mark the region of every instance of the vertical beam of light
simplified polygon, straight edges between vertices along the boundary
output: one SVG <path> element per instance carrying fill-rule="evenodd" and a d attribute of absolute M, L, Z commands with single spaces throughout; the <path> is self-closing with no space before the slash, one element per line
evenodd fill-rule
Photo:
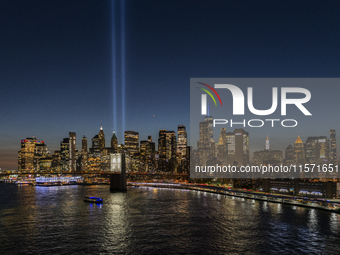
<path fill-rule="evenodd" d="M 117 92 L 116 85 L 116 37 L 115 28 L 116 30 L 115 21 L 115 7 L 114 5 L 115 1 L 111 1 L 111 26 L 112 46 L 112 80 L 113 92 L 112 90 L 113 96 L 113 128 L 116 132 L 117 130 L 117 101 L 116 90 Z"/>
<path fill-rule="evenodd" d="M 122 92 L 122 133 L 124 137 L 125 127 L 125 11 L 125 1 L 123 0 L 121 0 L 121 72 Z"/>

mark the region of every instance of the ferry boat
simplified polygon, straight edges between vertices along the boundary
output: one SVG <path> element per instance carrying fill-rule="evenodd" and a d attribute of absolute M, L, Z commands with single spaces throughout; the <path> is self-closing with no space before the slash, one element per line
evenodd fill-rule
<path fill-rule="evenodd" d="M 84 197 L 84 201 L 87 202 L 99 203 L 103 203 L 103 199 L 99 197 L 85 196 Z"/>

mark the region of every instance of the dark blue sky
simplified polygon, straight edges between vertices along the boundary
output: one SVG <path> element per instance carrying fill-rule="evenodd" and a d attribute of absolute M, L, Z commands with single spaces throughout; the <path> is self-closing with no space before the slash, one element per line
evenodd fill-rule
<path fill-rule="evenodd" d="M 176 130 L 178 124 L 189 125 L 189 87 L 190 77 L 339 77 L 340 51 L 339 45 L 340 3 L 335 1 L 216 1 L 180 0 L 158 1 L 126 0 L 125 6 L 125 129 L 139 131 L 141 141 L 152 135 L 157 140 L 159 129 Z M 20 148 L 20 140 L 29 136 L 35 136 L 44 141 L 52 152 L 59 148 L 59 142 L 71 131 L 77 132 L 77 147 L 80 148 L 81 135 L 86 135 L 89 141 L 99 130 L 101 120 L 108 141 L 116 124 L 119 142 L 122 142 L 121 57 L 121 1 L 115 1 L 114 26 L 112 26 L 112 6 L 110 1 L 17 1 L 0 1 L 0 105 L 0 168 L 17 169 L 17 152 Z M 117 83 L 117 123 L 113 124 L 113 73 Z M 112 29 L 116 33 L 116 69 L 112 68 Z"/>

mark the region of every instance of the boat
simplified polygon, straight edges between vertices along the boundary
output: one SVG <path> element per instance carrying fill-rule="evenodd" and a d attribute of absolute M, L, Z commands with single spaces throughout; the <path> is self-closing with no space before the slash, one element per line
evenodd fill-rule
<path fill-rule="evenodd" d="M 84 197 L 84 201 L 87 202 L 99 203 L 103 203 L 103 199 L 99 197 L 85 196 Z"/>

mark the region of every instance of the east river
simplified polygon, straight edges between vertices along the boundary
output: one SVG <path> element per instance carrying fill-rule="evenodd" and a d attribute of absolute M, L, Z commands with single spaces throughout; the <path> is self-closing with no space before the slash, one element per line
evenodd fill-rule
<path fill-rule="evenodd" d="M 340 254 L 340 214 L 308 208 L 233 197 L 199 191 L 144 187 L 129 187 L 127 193 L 109 193 L 109 186 L 104 185 L 92 186 L 64 186 L 44 187 L 22 186 L 0 183 L 0 254 L 7 254 L 278 254 Z M 83 201 L 83 195 L 101 196 L 104 200 L 104 204 L 91 204 Z"/>

